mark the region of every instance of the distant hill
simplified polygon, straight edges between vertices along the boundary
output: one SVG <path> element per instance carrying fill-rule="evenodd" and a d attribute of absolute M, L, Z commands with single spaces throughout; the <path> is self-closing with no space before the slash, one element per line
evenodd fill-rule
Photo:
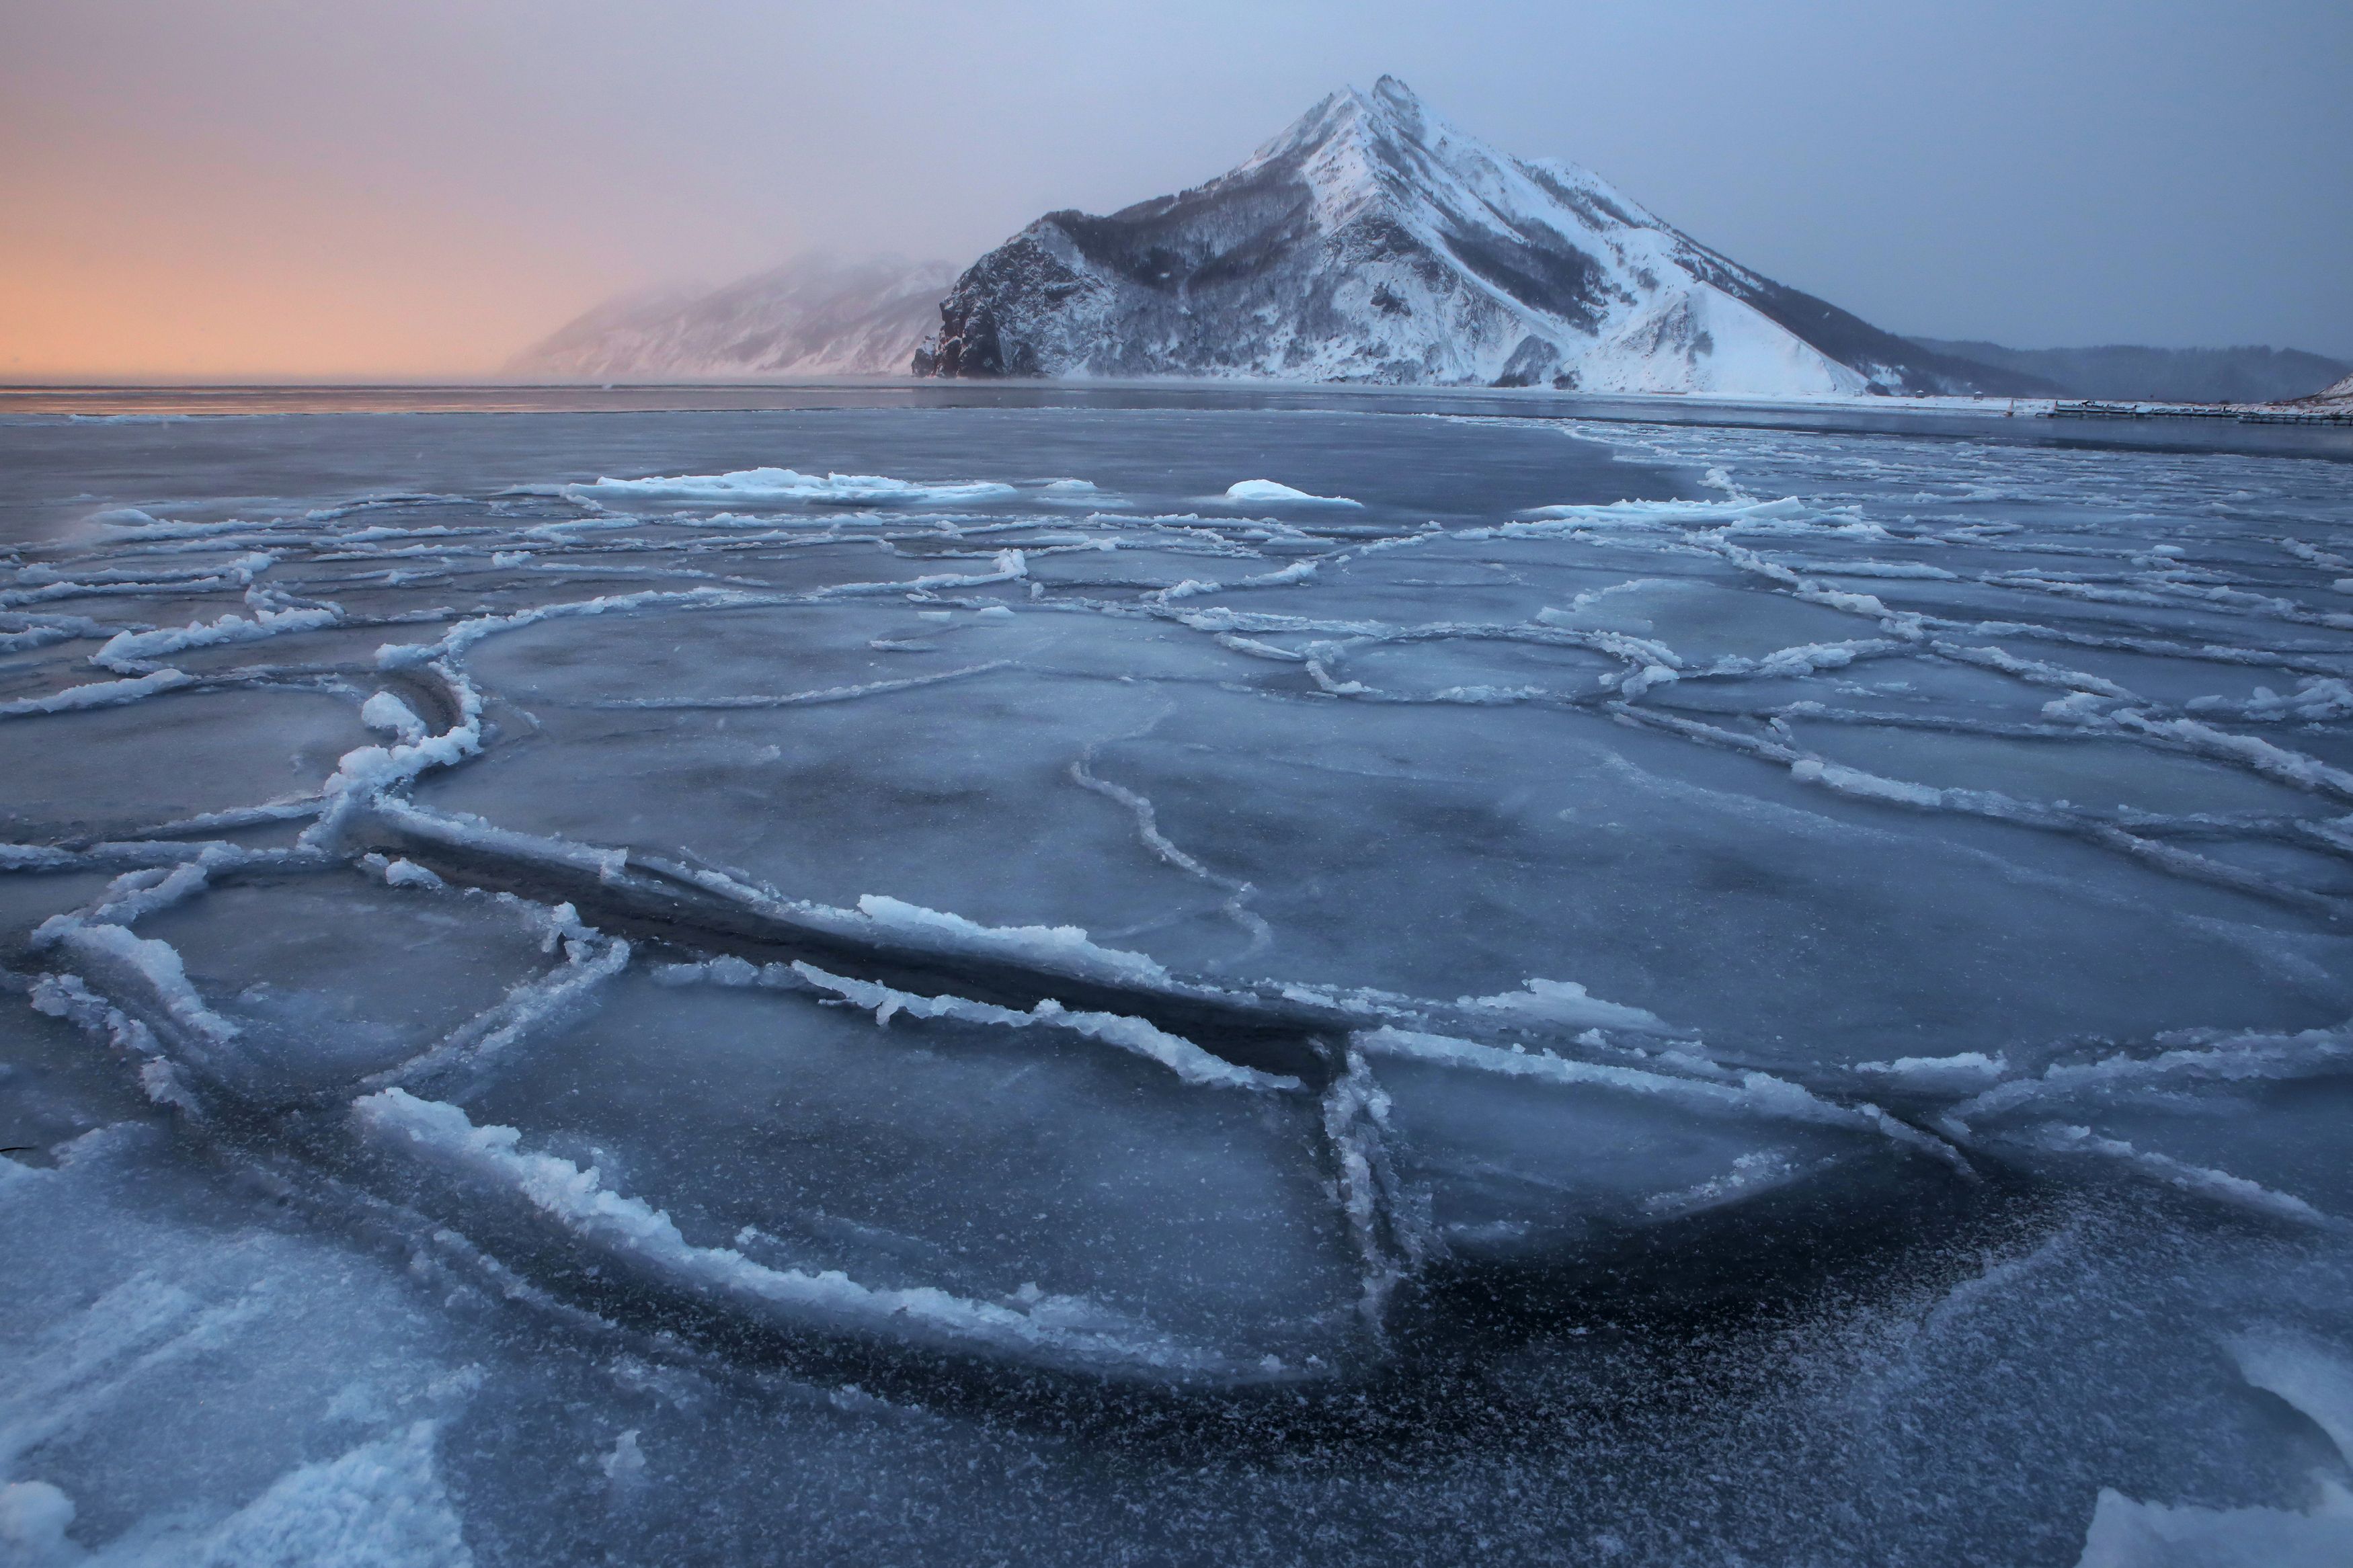
<path fill-rule="evenodd" d="M 2125 345 L 2035 350 L 2012 349 L 1989 342 L 1915 337 L 1911 342 L 1932 353 L 1966 359 L 2046 380 L 2075 396 L 2100 399 L 2197 402 L 2265 402 L 2312 395 L 2353 372 L 2353 364 L 2305 352 L 2253 346 L 2211 349 L 2168 349 Z"/>
<path fill-rule="evenodd" d="M 2304 401 L 2335 412 L 2353 412 L 2353 374 Z"/>
<path fill-rule="evenodd" d="M 810 253 L 761 274 L 709 291 L 671 291 L 617 300 L 597 307 L 508 362 L 508 374 L 586 379 L 636 377 L 686 379 L 740 376 L 906 374 L 917 342 L 939 325 L 938 303 L 956 274 L 953 264 L 881 258 L 850 261 Z"/>

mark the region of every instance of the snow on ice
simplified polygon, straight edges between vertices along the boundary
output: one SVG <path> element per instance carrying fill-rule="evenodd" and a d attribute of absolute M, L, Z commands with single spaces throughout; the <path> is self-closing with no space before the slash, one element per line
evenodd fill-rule
<path fill-rule="evenodd" d="M 1113 1540 L 1239 1561 L 2342 1562 L 2353 1517 L 2353 626 L 2335 585 L 2353 554 L 2353 492 L 2332 460 L 1871 435 L 1203 405 L 648 421 L 617 458 L 598 421 L 312 494 L 322 453 L 374 476 L 415 447 L 393 418 L 185 425 L 235 453 L 212 500 L 150 495 L 140 424 L 16 424 L 0 442 L 68 441 L 90 510 L 9 537 L 0 581 L 0 1549 L 26 1563 L 1101 1560 Z"/>

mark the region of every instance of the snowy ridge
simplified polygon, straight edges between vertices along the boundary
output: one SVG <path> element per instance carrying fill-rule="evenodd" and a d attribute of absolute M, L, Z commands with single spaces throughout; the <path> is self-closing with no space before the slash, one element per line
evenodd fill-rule
<path fill-rule="evenodd" d="M 193 678 L 176 668 L 164 668 L 140 677 L 76 685 L 45 696 L 0 702 L 0 718 L 50 714 L 138 702 L 155 694 L 191 684 Z"/>
<path fill-rule="evenodd" d="M 668 501 L 684 504 L 771 504 L 802 502 L 854 507 L 902 503 L 962 504 L 1007 499 L 1017 493 L 1011 485 L 982 481 L 944 484 L 922 484 L 883 476 L 805 475 L 787 468 L 765 468 L 718 475 L 619 479 L 602 477 L 592 484 L 565 487 L 566 498 L 601 507 L 613 502 Z"/>
<path fill-rule="evenodd" d="M 512 358 L 504 369 L 511 375 L 569 379 L 904 375 L 917 342 L 938 325 L 937 306 L 955 272 L 948 262 L 911 263 L 893 257 L 849 261 L 812 253 L 718 289 L 677 291 L 609 300 Z"/>
<path fill-rule="evenodd" d="M 1745 268 L 1692 240 L 1586 170 L 1558 160 L 1517 160 L 1445 122 L 1395 78 L 1382 77 L 1369 94 L 1349 89 L 1325 99 L 1238 168 L 1199 187 L 1103 216 L 1051 213 L 968 268 L 943 305 L 943 328 L 915 356 L 917 372 L 943 375 L 1205 376 L 1547 387 L 1615 393 L 1702 393 L 1816 399 L 1876 391 L 2028 391 L 2004 373 L 1940 357 Z"/>
<path fill-rule="evenodd" d="M 1020 1028 L 1043 1024 L 1106 1042 L 1161 1064 L 1184 1082 L 1194 1085 L 1263 1089 L 1299 1089 L 1299 1080 L 1240 1067 L 1215 1057 L 1190 1041 L 1159 1029 L 1143 1018 L 1067 1009 L 1050 997 L 1025 1013 L 949 995 L 913 994 L 873 983 L 840 978 L 801 961 L 790 968 L 810 988 L 838 995 L 858 1006 L 873 1010 L 878 1026 L 886 1026 L 892 1016 L 943 1017 Z"/>
<path fill-rule="evenodd" d="M 1944 1161 L 1965 1177 L 1974 1174 L 1965 1157 L 1947 1142 L 1905 1124 L 1872 1103 L 1841 1104 L 1825 1100 L 1795 1083 L 1761 1072 L 1747 1072 L 1732 1084 L 1575 1059 L 1546 1052 L 1532 1053 L 1386 1026 L 1355 1037 L 1358 1047 L 1371 1056 L 1388 1055 L 1465 1068 L 1478 1071 L 1659 1097 L 1715 1112 L 1800 1121 L 1874 1132 L 1895 1143 Z"/>
<path fill-rule="evenodd" d="M 272 610 L 258 607 L 250 619 L 232 614 L 213 622 L 142 633 L 121 632 L 111 637 L 93 658 L 92 661 L 127 673 L 157 656 L 222 644 L 264 640 L 277 636 L 335 626 L 343 619 L 340 609 L 331 606 Z"/>
<path fill-rule="evenodd" d="M 758 934 L 770 952 L 819 953 L 829 968 L 796 960 L 710 973 L 709 978 L 829 991 L 878 1016 L 943 1016 L 1024 1027 L 1045 1023 L 1158 1060 L 1184 1082 L 1208 1086 L 1297 1089 L 1299 1071 L 1322 1077 L 1323 1054 L 1312 1040 L 1318 1029 L 1343 1029 L 1359 1017 L 1336 1007 L 1310 1008 L 1174 976 L 1143 955 L 1099 946 L 1079 928 L 992 927 L 886 897 L 867 895 L 854 910 L 786 899 L 711 868 L 518 833 L 473 819 L 422 810 L 389 795 L 377 797 L 365 820 L 346 821 L 345 836 L 390 841 L 449 867 L 505 879 L 522 876 L 621 917 Z M 1206 1029 L 1208 1049 L 1182 1031 Z"/>

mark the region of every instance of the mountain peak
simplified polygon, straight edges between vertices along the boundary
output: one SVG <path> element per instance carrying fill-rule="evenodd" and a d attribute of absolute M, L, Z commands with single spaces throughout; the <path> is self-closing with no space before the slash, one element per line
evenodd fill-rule
<path fill-rule="evenodd" d="M 1337 145 L 1369 148 L 1377 143 L 1423 146 L 1443 126 L 1406 83 L 1391 75 L 1379 77 L 1369 92 L 1347 86 L 1327 95 L 1262 146 L 1243 165 L 1213 184 L 1220 184 L 1274 161 L 1310 158 L 1319 150 Z"/>
<path fill-rule="evenodd" d="M 1412 134 L 1419 139 L 1425 111 L 1421 101 L 1407 84 L 1396 77 L 1384 74 L 1376 81 L 1370 95 L 1372 101 L 1388 111 Z"/>
<path fill-rule="evenodd" d="M 1518 159 L 1447 123 L 1397 77 L 1382 75 L 1368 92 L 1348 87 L 1325 97 L 1240 166 L 1201 185 L 1103 216 L 1050 213 L 969 268 L 942 307 L 943 331 L 917 355 L 918 373 L 944 374 L 1185 375 L 1523 385 L 1620 392 L 1716 392 L 1806 396 L 1947 384 L 1973 374 L 1710 252 L 1575 164 Z"/>

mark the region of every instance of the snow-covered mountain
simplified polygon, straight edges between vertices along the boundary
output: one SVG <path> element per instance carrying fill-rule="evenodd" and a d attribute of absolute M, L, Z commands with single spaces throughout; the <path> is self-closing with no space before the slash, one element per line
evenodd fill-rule
<path fill-rule="evenodd" d="M 942 307 L 942 329 L 916 354 L 916 371 L 938 375 L 1204 376 L 1550 386 L 1594 391 L 1810 396 L 1882 391 L 2029 392 L 2028 378 L 1927 351 L 1712 252 L 1578 165 L 1514 158 L 1446 123 L 1394 78 L 1382 77 L 1369 95 L 1351 89 L 1328 97 L 1240 166 L 1204 185 L 1100 217 L 1066 210 L 1042 217 L 965 271 Z"/>
<path fill-rule="evenodd" d="M 509 362 L 509 374 L 573 378 L 649 377 L 660 379 L 785 375 L 906 374 L 917 342 L 939 325 L 939 301 L 956 274 L 953 264 L 884 258 L 849 261 L 810 253 L 774 269 L 711 291 L 673 292 L 614 300 L 588 312 Z"/>

